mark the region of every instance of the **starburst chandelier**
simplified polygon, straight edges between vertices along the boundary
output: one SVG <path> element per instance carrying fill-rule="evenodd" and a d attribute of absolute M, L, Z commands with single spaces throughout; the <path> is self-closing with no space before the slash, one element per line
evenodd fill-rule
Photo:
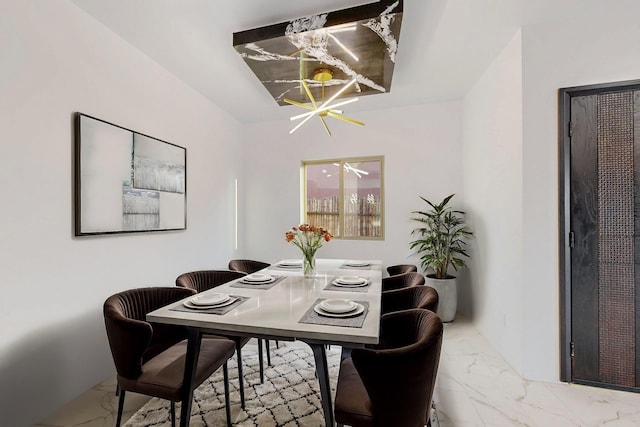
<path fill-rule="evenodd" d="M 320 83 L 321 87 L 321 95 L 320 106 L 316 101 L 307 83 L 304 79 L 299 79 L 312 105 L 309 105 L 292 100 L 288 98 L 284 98 L 284 102 L 309 110 L 308 112 L 290 117 L 290 121 L 303 120 L 293 128 L 289 133 L 293 133 L 313 117 L 318 115 L 328 135 L 331 136 L 331 132 L 325 120 L 326 117 L 332 117 L 355 125 L 364 126 L 365 123 L 343 116 L 343 111 L 335 108 L 351 103 L 356 102 L 359 98 L 352 98 L 332 104 L 332 102 L 356 82 L 355 78 L 345 85 L 325 102 L 324 97 L 325 82 L 329 81 L 333 78 L 333 74 L 329 68 L 320 68 L 314 71 L 313 80 Z"/>

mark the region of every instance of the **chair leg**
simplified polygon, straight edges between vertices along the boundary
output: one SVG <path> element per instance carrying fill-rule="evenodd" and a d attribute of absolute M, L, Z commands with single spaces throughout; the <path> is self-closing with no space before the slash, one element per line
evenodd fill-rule
<path fill-rule="evenodd" d="M 116 384 L 115 395 L 115 396 L 119 396 L 120 390 L 120 388 L 118 384 Z"/>
<path fill-rule="evenodd" d="M 237 341 L 236 344 L 237 362 L 239 379 L 238 377 L 239 385 L 239 389 L 241 401 L 241 405 L 242 409 L 245 409 L 244 381 L 243 373 L 242 360 L 241 350 L 241 346 L 239 341 Z"/>
<path fill-rule="evenodd" d="M 175 403 L 176 402 L 172 401 L 171 400 L 170 404 L 171 424 L 172 425 L 170 426 L 175 427 L 175 422 L 176 418 L 175 413 Z"/>
<path fill-rule="evenodd" d="M 268 366 L 271 366 L 270 349 L 270 344 L 269 340 L 265 340 L 266 353 L 267 357 L 267 362 Z"/>
<path fill-rule="evenodd" d="M 258 339 L 258 351 L 259 363 L 260 381 L 262 385 L 264 382 L 264 370 L 263 349 L 263 344 L 262 339 Z"/>
<path fill-rule="evenodd" d="M 431 411 L 430 416 L 427 423 L 427 426 L 432 427 L 440 427 L 439 420 L 437 412 L 437 409 L 434 401 L 432 399 L 431 406 Z M 433 420 L 434 422 L 431 421 Z"/>
<path fill-rule="evenodd" d="M 120 389 L 119 393 L 119 397 L 118 410 L 116 422 L 116 427 L 120 427 L 121 420 L 123 411 L 125 395 L 125 390 Z"/>
<path fill-rule="evenodd" d="M 277 340 L 275 341 L 276 345 L 277 350 L 279 347 L 279 341 Z"/>
<path fill-rule="evenodd" d="M 229 385 L 228 378 L 228 369 L 226 361 L 223 366 L 224 387 L 225 401 L 225 405 L 227 424 L 228 427 L 232 426 L 231 420 L 230 405 Z"/>

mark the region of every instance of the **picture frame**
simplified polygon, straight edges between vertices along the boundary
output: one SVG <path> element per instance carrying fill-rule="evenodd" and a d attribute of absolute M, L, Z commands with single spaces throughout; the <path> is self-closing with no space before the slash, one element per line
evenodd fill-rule
<path fill-rule="evenodd" d="M 186 148 L 123 127 L 83 113 L 75 113 L 74 180 L 74 208 L 75 236 L 79 236 L 162 231 L 186 230 Z"/>

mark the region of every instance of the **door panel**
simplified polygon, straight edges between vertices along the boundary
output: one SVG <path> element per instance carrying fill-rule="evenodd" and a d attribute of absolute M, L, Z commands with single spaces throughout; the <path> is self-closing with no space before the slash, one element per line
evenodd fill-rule
<path fill-rule="evenodd" d="M 599 347 L 599 381 L 610 384 L 631 387 L 635 386 L 635 308 L 634 263 L 634 182 L 633 92 L 599 93 L 597 103 L 597 122 L 599 219 L 598 226 L 599 254 L 599 328 L 600 332 Z"/>
<path fill-rule="evenodd" d="M 598 254 L 597 222 L 598 218 L 597 146 L 596 142 L 597 120 L 596 108 L 597 96 L 581 96 L 571 98 L 571 126 L 572 130 L 571 147 L 571 211 L 571 225 L 574 236 L 574 247 L 571 254 L 572 261 L 571 266 L 572 332 L 574 347 L 573 370 L 573 378 L 596 381 L 598 377 L 599 346 L 598 321 L 598 263 L 594 261 Z"/>
<path fill-rule="evenodd" d="M 640 342 L 640 247 L 640 219 L 638 216 L 640 213 L 640 91 L 633 91 L 634 119 L 634 197 L 634 258 L 635 306 L 635 359 L 636 373 L 635 377 L 636 381 L 635 386 L 640 388 L 640 349 L 638 345 Z"/>
<path fill-rule="evenodd" d="M 638 298 L 636 290 L 639 274 L 635 267 L 640 259 L 636 216 L 639 211 L 638 180 L 635 165 L 640 165 L 640 150 L 634 130 L 636 123 L 640 123 L 640 109 L 637 102 L 640 98 L 635 91 L 606 91 L 600 93 L 571 97 L 570 110 L 571 129 L 570 148 L 570 223 L 574 238 L 571 254 L 571 337 L 574 350 L 572 361 L 572 381 L 622 388 L 634 388 L 637 384 L 638 355 L 636 350 Z"/>

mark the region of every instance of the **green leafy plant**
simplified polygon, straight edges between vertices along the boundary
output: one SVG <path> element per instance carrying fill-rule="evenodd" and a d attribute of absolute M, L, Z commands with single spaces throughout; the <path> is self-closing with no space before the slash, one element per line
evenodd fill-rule
<path fill-rule="evenodd" d="M 469 257 L 465 250 L 466 240 L 474 234 L 469 230 L 463 218 L 464 212 L 451 208 L 448 204 L 455 194 L 451 194 L 436 205 L 423 197 L 419 197 L 431 207 L 426 211 L 413 211 L 414 216 L 410 219 L 423 224 L 412 231 L 412 234 L 420 237 L 410 243 L 410 249 L 414 249 L 416 254 L 420 255 L 421 265 L 425 272 L 432 269 L 437 279 L 449 278 L 448 271 L 449 266 L 453 267 L 456 271 L 466 265 L 464 257 Z"/>

